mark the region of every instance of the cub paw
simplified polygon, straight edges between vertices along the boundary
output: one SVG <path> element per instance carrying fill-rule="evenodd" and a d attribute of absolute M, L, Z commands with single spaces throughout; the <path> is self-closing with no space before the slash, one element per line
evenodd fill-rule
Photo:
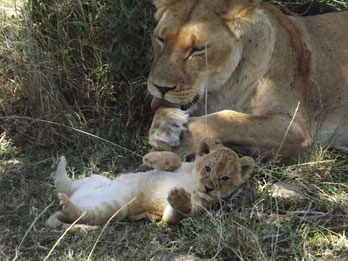
<path fill-rule="evenodd" d="M 59 205 L 63 207 L 63 208 L 69 204 L 70 203 L 70 199 L 69 198 L 66 194 L 62 193 L 59 193 L 58 196 L 59 201 Z"/>
<path fill-rule="evenodd" d="M 175 188 L 170 191 L 167 199 L 170 205 L 175 209 L 183 213 L 184 214 L 188 214 L 190 213 L 192 209 L 191 198 L 191 194 L 187 192 L 182 188 Z"/>
<path fill-rule="evenodd" d="M 163 151 L 159 152 L 151 152 L 147 154 L 143 157 L 143 164 L 155 169 L 160 170 L 172 171 L 178 168 L 181 164 L 181 160 L 179 156 L 175 153 L 166 151 Z"/>
<path fill-rule="evenodd" d="M 176 108 L 159 108 L 156 112 L 150 129 L 149 136 L 149 141 L 152 146 L 158 150 L 162 150 L 171 151 L 171 147 L 179 146 L 182 133 L 187 130 L 187 125 L 189 116 L 187 112 L 181 110 Z"/>

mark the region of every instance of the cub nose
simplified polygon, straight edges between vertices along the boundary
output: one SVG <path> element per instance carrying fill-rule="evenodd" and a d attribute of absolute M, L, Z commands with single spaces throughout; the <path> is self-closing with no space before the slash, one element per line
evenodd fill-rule
<path fill-rule="evenodd" d="M 171 87 L 163 86 L 161 86 L 157 84 L 156 85 L 153 81 L 153 85 L 159 90 L 163 97 L 168 91 L 173 90 L 176 88 L 176 85 L 175 85 Z"/>

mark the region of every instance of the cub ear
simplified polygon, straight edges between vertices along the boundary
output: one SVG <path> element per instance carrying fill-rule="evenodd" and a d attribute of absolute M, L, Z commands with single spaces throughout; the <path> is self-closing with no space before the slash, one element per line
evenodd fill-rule
<path fill-rule="evenodd" d="M 250 178 L 251 174 L 254 169 L 254 160 L 250 157 L 245 156 L 245 157 L 240 158 L 241 176 L 243 183 Z"/>
<path fill-rule="evenodd" d="M 208 154 L 213 150 L 215 149 L 217 145 L 214 139 L 209 137 L 205 137 L 201 139 L 198 145 L 196 152 L 196 156 L 199 157 L 203 156 L 204 155 Z"/>

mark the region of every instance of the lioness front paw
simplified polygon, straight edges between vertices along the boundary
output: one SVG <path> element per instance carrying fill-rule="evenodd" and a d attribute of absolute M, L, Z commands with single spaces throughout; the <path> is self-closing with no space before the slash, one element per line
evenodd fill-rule
<path fill-rule="evenodd" d="M 189 116 L 186 112 L 176 108 L 157 108 L 150 130 L 149 135 L 149 142 L 155 149 L 160 150 L 171 151 L 171 148 L 179 145 L 182 134 L 187 130 L 187 125 Z"/>
<path fill-rule="evenodd" d="M 188 214 L 190 213 L 192 209 L 191 198 L 191 194 L 185 191 L 185 189 L 181 188 L 175 188 L 170 191 L 167 199 L 170 205 L 175 209 L 184 214 Z"/>
<path fill-rule="evenodd" d="M 155 169 L 160 170 L 172 171 L 178 168 L 181 164 L 181 160 L 179 156 L 176 153 L 167 151 L 162 151 L 160 152 L 151 152 L 147 154 L 143 157 L 143 163 L 148 166 Z"/>

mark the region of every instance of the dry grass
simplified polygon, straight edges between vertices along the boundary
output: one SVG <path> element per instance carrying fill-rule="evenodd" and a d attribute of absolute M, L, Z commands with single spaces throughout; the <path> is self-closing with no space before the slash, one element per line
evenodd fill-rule
<path fill-rule="evenodd" d="M 319 161 L 283 167 L 271 163 L 259 162 L 252 178 L 244 188 L 251 200 L 243 203 L 234 200 L 223 203 L 223 206 L 201 216 L 188 218 L 178 226 L 169 226 L 162 223 L 155 223 L 147 221 L 133 222 L 115 222 L 106 227 L 104 231 L 99 230 L 86 232 L 80 231 L 69 232 L 62 237 L 64 231 L 49 230 L 44 224 L 49 215 L 53 213 L 58 206 L 50 174 L 50 167 L 56 155 L 48 151 L 41 151 L 35 155 L 32 151 L 21 155 L 5 136 L 1 141 L 0 182 L 1 191 L 0 226 L 1 233 L 0 238 L 0 259 L 5 260 L 18 256 L 18 260 L 36 260 L 44 258 L 60 237 L 60 241 L 52 253 L 52 259 L 87 259 L 92 250 L 94 259 L 101 260 L 149 260 L 167 253 L 182 253 L 193 254 L 203 258 L 215 258 L 225 260 L 281 260 L 285 259 L 296 260 L 345 260 L 348 256 L 348 240 L 346 236 L 348 209 L 348 156 L 332 152 L 326 152 Z M 115 175 L 115 166 L 119 165 L 117 156 L 108 159 L 108 165 L 101 165 L 98 161 L 100 154 L 113 148 L 109 145 L 105 145 L 103 150 L 91 154 L 88 162 L 82 162 L 76 151 L 67 151 L 71 174 L 76 177 L 96 172 L 109 176 Z M 278 196 L 271 185 L 278 181 L 294 184 L 299 184 L 307 189 L 299 190 L 299 197 L 283 198 Z"/>

